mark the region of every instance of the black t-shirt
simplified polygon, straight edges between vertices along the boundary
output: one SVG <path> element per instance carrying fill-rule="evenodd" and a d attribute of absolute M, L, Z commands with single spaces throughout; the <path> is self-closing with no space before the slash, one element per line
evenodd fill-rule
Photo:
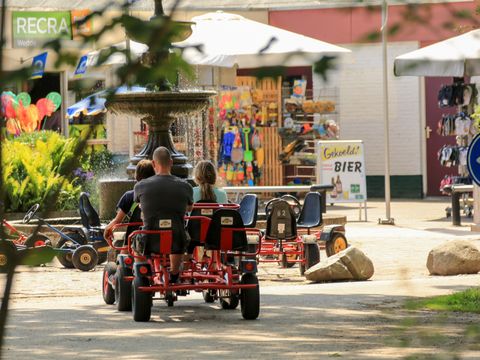
<path fill-rule="evenodd" d="M 169 175 L 155 175 L 137 183 L 134 188 L 134 199 L 141 204 L 142 216 L 144 223 L 144 229 L 149 230 L 159 230 L 162 226 L 162 220 L 169 220 L 172 222 L 166 226 L 171 227 L 173 234 L 173 238 L 172 253 L 177 253 L 179 254 L 184 252 L 188 241 L 184 225 L 184 218 L 187 206 L 193 204 L 193 189 L 187 182 L 175 176 Z"/>
<path fill-rule="evenodd" d="M 141 206 L 145 228 L 153 230 L 158 228 L 158 220 L 163 216 L 173 216 L 178 224 L 183 224 L 185 214 L 187 206 L 193 204 L 193 190 L 190 184 L 183 180 L 173 175 L 155 175 L 137 183 L 134 188 L 134 199 L 141 204 Z"/>
<path fill-rule="evenodd" d="M 124 193 L 120 199 L 117 205 L 117 209 L 122 210 L 125 214 L 129 214 L 131 210 L 134 203 L 134 191 L 132 190 Z M 124 222 L 128 222 L 132 223 L 137 222 L 142 222 L 141 213 L 140 207 L 137 205 L 129 218 L 124 219 Z M 128 226 L 126 230 L 126 238 L 134 231 L 139 229 L 139 226 Z"/>

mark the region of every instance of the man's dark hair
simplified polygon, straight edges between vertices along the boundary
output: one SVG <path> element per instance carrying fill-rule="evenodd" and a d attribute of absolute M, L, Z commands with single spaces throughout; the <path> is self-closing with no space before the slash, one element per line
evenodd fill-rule
<path fill-rule="evenodd" d="M 135 177 L 137 181 L 139 181 L 155 175 L 155 173 L 151 160 L 146 160 L 144 159 L 139 162 L 136 167 L 135 173 Z"/>
<path fill-rule="evenodd" d="M 164 167 L 169 166 L 172 159 L 170 151 L 165 147 L 161 146 L 156 149 L 155 150 L 153 154 L 153 160 L 160 165 Z"/>

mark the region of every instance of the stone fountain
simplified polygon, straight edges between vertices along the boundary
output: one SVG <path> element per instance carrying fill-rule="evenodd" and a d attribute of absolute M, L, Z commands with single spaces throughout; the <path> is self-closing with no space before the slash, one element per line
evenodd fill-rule
<path fill-rule="evenodd" d="M 171 151 L 173 160 L 172 174 L 182 178 L 189 179 L 192 167 L 187 161 L 187 157 L 175 149 L 170 130 L 171 125 L 177 116 L 193 114 L 203 110 L 208 104 L 208 99 L 216 93 L 212 91 L 188 90 L 179 90 L 175 91 L 165 90 L 167 86 L 163 83 L 158 85 L 161 91 L 148 91 L 141 93 L 127 93 L 116 95 L 106 103 L 107 109 L 119 114 L 124 114 L 141 118 L 148 126 L 149 134 L 147 143 L 143 149 L 131 159 L 127 169 L 128 179 L 120 179 L 100 181 L 100 218 L 113 218 L 115 214 L 115 207 L 120 197 L 124 192 L 133 188 L 134 184 L 133 176 L 136 165 L 141 159 L 152 159 L 153 151 L 159 146 L 164 146 Z M 155 0 L 155 15 L 149 22 L 153 22 L 160 18 L 165 17 L 161 0 Z M 153 66 L 158 56 L 168 56 L 168 53 L 149 54 L 144 58 Z M 191 22 L 184 25 L 190 29 Z M 185 38 L 189 36 L 187 31 Z"/>

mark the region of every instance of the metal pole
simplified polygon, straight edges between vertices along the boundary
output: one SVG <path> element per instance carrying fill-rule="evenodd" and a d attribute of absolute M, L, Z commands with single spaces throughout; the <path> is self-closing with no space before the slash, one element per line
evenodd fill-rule
<path fill-rule="evenodd" d="M 390 199 L 391 201 L 390 184 L 390 165 L 389 132 L 389 113 L 388 98 L 389 100 L 388 91 L 388 63 L 387 52 L 388 8 L 387 0 L 382 0 L 382 29 L 381 27 L 382 36 L 383 69 L 383 110 L 385 122 L 385 147 L 384 151 L 385 155 L 385 195 L 386 215 L 384 219 L 379 219 L 379 224 L 383 224 L 394 225 L 394 220 L 391 216 Z"/>

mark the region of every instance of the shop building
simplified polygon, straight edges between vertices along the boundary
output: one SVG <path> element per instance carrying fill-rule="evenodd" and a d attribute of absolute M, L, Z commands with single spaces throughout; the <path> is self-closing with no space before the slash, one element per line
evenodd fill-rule
<path fill-rule="evenodd" d="M 334 89 L 337 112 L 335 119 L 340 127 L 340 139 L 359 139 L 365 142 L 368 193 L 370 197 L 383 197 L 384 173 L 384 141 L 383 137 L 381 45 L 378 40 L 367 39 L 367 35 L 379 31 L 381 23 L 380 7 L 366 8 L 368 4 L 378 5 L 378 2 L 365 2 L 361 5 L 354 1 L 272 1 L 260 0 L 253 3 L 236 0 L 218 1 L 204 1 L 184 0 L 175 16 L 179 19 L 186 20 L 209 11 L 221 10 L 237 13 L 252 19 L 351 49 L 353 53 L 342 61 L 338 70 L 329 72 L 327 83 L 310 68 L 291 68 L 286 79 L 280 79 L 281 84 L 291 84 L 296 79 L 307 79 L 307 89 L 313 98 L 321 97 L 329 89 Z M 450 83 L 452 79 L 432 78 L 427 79 L 410 77 L 394 78 L 393 73 L 393 60 L 396 56 L 457 34 L 456 29 L 445 28 L 444 24 L 452 21 L 452 13 L 466 11 L 475 12 L 475 1 L 418 1 L 420 13 L 426 17 L 428 24 L 406 23 L 389 39 L 388 52 L 389 76 L 391 180 L 393 197 L 417 197 L 439 195 L 439 184 L 444 175 L 452 173 L 454 169 L 441 168 L 437 158 L 439 143 L 445 143 L 445 138 L 438 138 L 434 130 L 441 114 L 435 102 L 440 84 Z M 6 63 L 7 69 L 17 69 L 21 60 L 42 51 L 37 48 L 16 48 L 12 27 L 13 11 L 71 11 L 68 6 L 56 0 L 30 1 L 13 1 L 7 14 L 7 36 Z M 128 121 L 116 118 L 107 113 L 106 120 L 108 146 L 113 152 L 128 153 Z M 237 71 L 238 80 L 229 69 L 204 69 L 198 71 L 200 83 L 212 85 L 237 85 L 255 72 L 247 69 Z M 68 89 L 72 87 L 73 68 L 65 68 L 50 75 L 64 97 L 64 107 L 78 100 Z M 409 8 L 399 2 L 389 1 L 389 24 L 402 23 Z M 96 70 L 92 77 L 97 76 L 104 86 L 114 85 L 113 67 Z M 135 3 L 133 11 L 141 16 L 149 17 L 153 10 L 153 1 L 142 0 Z M 124 40 L 124 32 L 120 31 L 103 44 L 96 44 L 96 49 Z M 82 1 L 83 10 L 95 9 L 101 2 Z M 285 169 L 281 180 L 286 183 L 289 171 L 298 171 Z M 51 57 L 47 66 L 47 74 L 53 72 Z M 467 20 L 453 19 L 460 25 L 469 25 Z M 167 12 L 172 1 L 164 1 Z M 134 125 L 134 130 L 139 130 L 140 126 L 138 120 Z M 94 32 L 98 25 L 94 22 L 90 27 Z M 285 104 L 280 100 L 280 107 Z"/>

